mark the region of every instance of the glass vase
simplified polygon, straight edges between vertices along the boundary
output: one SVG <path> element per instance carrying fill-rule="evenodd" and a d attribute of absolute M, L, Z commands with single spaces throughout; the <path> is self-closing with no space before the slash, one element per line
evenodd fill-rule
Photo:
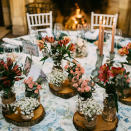
<path fill-rule="evenodd" d="M 88 115 L 86 118 L 85 116 L 84 126 L 85 124 L 86 129 L 91 130 L 92 130 L 96 127 L 97 117 L 98 116 L 94 116 L 91 120 L 88 119 Z"/>
<path fill-rule="evenodd" d="M 57 59 L 53 59 L 54 65 L 53 64 L 53 69 L 56 68 L 62 70 L 64 69 L 62 69 L 61 60 Z"/>
<path fill-rule="evenodd" d="M 14 92 L 11 90 L 4 90 L 4 91 L 1 98 L 2 98 L 2 103 L 5 104 L 10 104 L 16 101 L 16 97 Z"/>
<path fill-rule="evenodd" d="M 106 121 L 111 122 L 115 121 L 116 117 L 116 110 L 115 99 L 113 94 L 109 94 L 108 97 L 105 98 L 103 104 L 104 104 L 104 108 L 102 114 L 102 118 Z"/>
<path fill-rule="evenodd" d="M 129 65 L 131 65 L 131 56 L 127 56 L 126 59 L 127 60 Z"/>
<path fill-rule="evenodd" d="M 38 93 L 34 93 L 31 91 L 27 91 L 26 89 L 25 93 L 25 97 L 29 97 L 36 98 L 40 103 L 40 95 L 38 91 Z"/>

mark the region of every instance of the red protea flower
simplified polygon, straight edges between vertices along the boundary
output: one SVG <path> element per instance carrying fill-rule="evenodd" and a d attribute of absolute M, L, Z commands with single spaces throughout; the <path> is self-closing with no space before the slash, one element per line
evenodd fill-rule
<path fill-rule="evenodd" d="M 7 64 L 4 64 L 3 66 L 7 71 L 8 69 L 8 68 Z"/>
<path fill-rule="evenodd" d="M 18 65 L 16 65 L 14 66 L 12 71 L 16 72 L 18 69 L 19 68 Z"/>
<path fill-rule="evenodd" d="M 11 58 L 7 58 L 7 66 L 9 66 L 13 65 L 13 62 Z"/>
<path fill-rule="evenodd" d="M 7 80 L 3 81 L 4 88 L 5 87 L 10 87 L 11 85 L 11 84 L 10 80 Z"/>
<path fill-rule="evenodd" d="M 106 64 L 105 64 L 101 66 L 99 72 L 99 76 L 97 77 L 101 80 L 99 81 L 103 81 L 105 83 L 109 81 L 110 74 L 109 71 L 109 66 Z"/>
<path fill-rule="evenodd" d="M 6 63 L 2 60 L 0 60 L 0 65 L 4 65 Z"/>

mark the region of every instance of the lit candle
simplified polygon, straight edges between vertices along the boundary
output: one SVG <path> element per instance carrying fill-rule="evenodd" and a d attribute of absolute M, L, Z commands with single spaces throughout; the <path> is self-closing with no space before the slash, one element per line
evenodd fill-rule
<path fill-rule="evenodd" d="M 114 39 L 115 29 L 115 25 L 113 23 L 112 30 L 112 38 L 111 49 L 111 53 L 115 52 L 114 51 Z"/>

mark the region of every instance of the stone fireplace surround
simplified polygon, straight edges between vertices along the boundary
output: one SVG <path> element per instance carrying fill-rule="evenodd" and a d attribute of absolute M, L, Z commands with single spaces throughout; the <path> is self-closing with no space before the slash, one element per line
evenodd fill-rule
<path fill-rule="evenodd" d="M 62 17 L 69 16 L 70 12 L 75 9 L 73 6 L 74 2 L 78 2 L 79 6 L 83 9 L 89 18 L 87 18 L 90 19 L 90 14 L 91 11 L 96 11 L 94 12 L 102 13 L 113 14 L 118 13 L 119 16 L 118 21 L 118 28 L 120 28 L 121 29 L 123 33 L 130 35 L 131 35 L 130 32 L 131 32 L 128 27 L 129 23 L 131 20 L 131 16 L 127 18 L 127 14 L 131 8 L 130 6 L 131 0 L 106 0 L 106 1 L 103 6 L 101 6 L 103 3 L 100 2 L 98 5 L 98 1 L 103 1 L 105 0 L 44 0 L 45 1 L 48 2 L 54 2 L 55 4 L 57 3 L 57 9 L 57 15 L 56 22 L 63 22 L 63 21 Z M 14 35 L 23 35 L 28 33 L 26 17 L 26 9 L 25 5 L 31 3 L 35 1 L 38 2 L 44 2 L 41 0 L 2 0 L 3 11 L 4 21 L 4 25 L 7 26 L 12 25 L 12 31 Z M 97 1 L 97 4 L 92 5 L 92 7 L 90 6 L 93 2 L 96 3 L 96 1 Z M 56 2 L 60 2 L 58 1 L 63 1 L 61 5 L 59 4 Z M 71 4 L 68 4 L 68 1 L 72 1 L 73 4 L 69 3 Z M 69 5 L 70 9 L 66 8 Z M 90 20 L 89 20 L 89 24 L 90 22 Z M 67 6 L 66 4 L 67 1 Z M 96 10 L 93 9 L 95 8 Z M 61 18 L 59 17 L 62 16 Z M 89 1 L 89 5 L 88 3 Z M 84 4 L 82 4 L 83 2 Z M 82 6 L 84 5 L 84 7 Z M 84 2 L 85 1 L 87 2 Z M 63 13 L 64 12 L 66 13 Z"/>

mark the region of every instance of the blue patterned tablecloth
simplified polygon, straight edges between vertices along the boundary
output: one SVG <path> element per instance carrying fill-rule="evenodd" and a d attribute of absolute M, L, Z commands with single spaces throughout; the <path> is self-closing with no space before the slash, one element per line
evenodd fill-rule
<path fill-rule="evenodd" d="M 49 90 L 48 82 L 47 84 L 46 82 L 42 85 L 43 89 L 40 92 L 41 98 L 41 102 L 45 109 L 46 113 L 46 115 L 44 119 L 38 124 L 31 127 L 18 127 L 12 124 L 7 123 L 4 119 L 2 115 L 1 113 L 0 115 L 0 131 L 76 131 L 75 127 L 74 127 L 72 119 L 74 114 L 76 110 L 76 106 L 77 96 L 75 96 L 69 99 L 63 99 L 53 95 Z M 95 68 L 96 58 L 96 49 L 97 47 L 92 43 L 88 43 L 87 41 L 87 48 L 88 56 L 84 58 L 81 58 L 77 59 L 82 65 L 85 69 L 86 72 L 84 76 L 89 78 L 93 69 Z M 118 116 L 119 120 L 118 124 L 117 131 L 131 131 L 131 106 L 128 106 L 121 103 L 119 103 L 119 109 Z M 34 57 L 33 58 L 33 64 L 35 69 L 42 69 L 46 74 L 47 75 L 50 73 L 53 63 L 51 59 L 47 60 L 43 66 L 41 62 L 39 62 L 40 58 Z M 17 96 L 17 99 L 21 99 L 24 95 L 24 87 L 22 83 L 19 82 L 15 84 Z M 94 94 L 95 99 L 99 102 L 102 103 L 103 99 L 104 91 L 105 90 L 99 87 L 96 87 L 96 91 Z M 111 40 L 111 39 L 110 39 L 106 41 L 104 48 L 104 59 L 104 63 L 109 55 Z M 24 63 L 26 56 L 26 55 L 21 53 L 17 53 L 19 62 Z M 120 56 L 116 53 L 115 61 L 126 61 L 125 57 Z M 32 68 L 32 73 L 28 74 L 34 77 L 35 78 L 36 76 L 33 69 Z M 127 66 L 128 69 L 131 73 L 131 67 Z M 7 55 L 5 54 L 0 57 L 4 57 Z M 65 62 L 62 63 L 65 64 Z M 29 37 L 24 37 L 27 38 Z"/>

